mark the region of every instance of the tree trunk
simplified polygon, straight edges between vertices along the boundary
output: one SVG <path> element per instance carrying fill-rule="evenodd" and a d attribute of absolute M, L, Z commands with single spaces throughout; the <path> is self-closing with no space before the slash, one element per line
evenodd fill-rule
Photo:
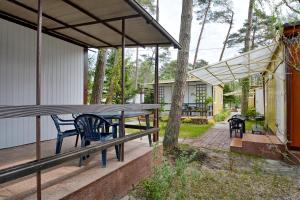
<path fill-rule="evenodd" d="M 94 78 L 92 92 L 91 97 L 90 104 L 100 104 L 101 102 L 103 91 L 104 80 L 106 63 L 107 51 L 106 49 L 99 49 L 97 59 L 95 72 L 95 76 Z"/>
<path fill-rule="evenodd" d="M 223 46 L 219 60 L 220 61 L 222 60 L 224 52 L 226 48 L 227 42 L 232 28 L 233 22 L 234 13 L 232 10 L 232 13 L 229 27 L 225 40 L 223 44 Z"/>
<path fill-rule="evenodd" d="M 177 146 L 178 142 L 179 128 L 180 128 L 181 120 L 182 104 L 183 102 L 186 83 L 188 63 L 189 57 L 189 53 L 191 34 L 191 25 L 193 13 L 192 11 L 193 1 L 189 0 L 183 0 L 182 5 L 181 24 L 179 41 L 182 47 L 182 49 L 178 51 L 176 72 L 174 88 L 173 89 L 171 109 L 170 108 L 169 118 L 163 143 L 164 149 L 168 151 L 173 149 Z"/>
<path fill-rule="evenodd" d="M 111 79 L 109 83 L 109 87 L 106 100 L 106 104 L 112 104 L 114 96 L 115 96 L 115 85 L 118 84 L 118 81 L 120 77 L 119 78 L 118 61 L 118 57 L 120 52 L 119 50 L 115 50 L 114 67 L 113 65 L 114 69 L 113 71 L 115 75 L 111 77 Z"/>
<path fill-rule="evenodd" d="M 248 110 L 249 91 L 250 87 L 249 81 L 249 77 L 242 79 L 241 84 L 242 82 L 242 90 L 241 107 L 241 111 L 242 115 L 246 115 Z M 249 4 L 248 15 L 248 24 L 245 39 L 245 49 L 244 47 L 245 52 L 249 51 L 250 49 L 251 35 L 252 27 L 253 9 L 255 1 L 256 0 L 250 0 Z"/>
<path fill-rule="evenodd" d="M 200 42 L 202 37 L 203 31 L 204 33 L 204 28 L 206 23 L 208 12 L 210 8 L 211 2 L 213 0 L 209 0 L 208 3 L 207 7 L 205 11 L 204 19 L 203 20 L 201 29 L 200 34 L 198 38 L 198 40 L 195 54 L 194 59 L 193 65 L 193 69 L 195 69 L 196 64 L 198 55 L 199 48 L 200 46 Z"/>

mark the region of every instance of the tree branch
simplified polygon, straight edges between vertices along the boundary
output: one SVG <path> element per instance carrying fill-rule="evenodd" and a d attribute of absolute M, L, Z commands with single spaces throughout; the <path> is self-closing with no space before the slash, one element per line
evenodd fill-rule
<path fill-rule="evenodd" d="M 286 0 L 283 0 L 283 1 L 288 8 L 294 12 L 295 12 L 299 14 L 300 14 L 300 11 L 299 11 L 295 9 L 291 6 L 290 6 Z M 300 4 L 300 0 L 298 0 L 299 2 Z"/>

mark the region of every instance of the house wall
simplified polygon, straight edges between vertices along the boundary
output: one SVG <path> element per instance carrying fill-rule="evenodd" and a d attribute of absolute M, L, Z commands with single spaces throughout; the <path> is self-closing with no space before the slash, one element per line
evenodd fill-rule
<path fill-rule="evenodd" d="M 222 112 L 223 108 L 223 88 L 220 86 L 213 86 L 213 115 L 220 114 L 218 113 Z"/>
<path fill-rule="evenodd" d="M 36 56 L 36 32 L 28 28 L 0 19 L 0 105 L 31 105 L 35 104 L 35 78 Z M 42 95 L 41 93 L 42 104 L 83 104 L 83 48 L 43 34 L 42 65 L 41 87 Z M 0 148 L 5 148 L 35 142 L 35 118 L 19 118 L 17 119 L 4 119 L 0 120 Z M 42 117 L 42 140 L 47 140 L 56 138 L 56 130 L 50 117 Z"/>
<path fill-rule="evenodd" d="M 194 82 L 188 82 L 185 88 L 184 103 L 196 103 L 196 95 L 195 97 L 196 91 L 196 85 L 199 84 L 206 84 L 200 81 L 196 81 Z M 159 87 L 163 87 L 164 91 L 164 101 L 165 105 L 164 107 L 165 111 L 169 111 L 171 106 L 172 99 L 173 83 L 166 83 L 164 84 L 160 84 Z M 207 85 L 207 96 L 212 96 L 213 90 L 211 85 Z M 218 98 L 218 106 L 219 104 L 220 100 Z M 222 96 L 223 94 L 223 89 L 222 91 Z M 222 107 L 223 105 L 223 100 L 222 102 Z"/>
<path fill-rule="evenodd" d="M 285 69 L 285 63 L 280 63 L 280 59 L 276 62 L 272 63 L 269 67 L 269 71 L 276 71 L 273 75 L 270 73 L 266 73 L 265 78 L 266 82 L 265 87 L 266 96 L 265 103 L 266 112 L 265 116 L 266 120 L 265 121 L 265 125 L 273 132 L 284 142 L 286 138 L 286 82 L 285 78 L 286 74 Z M 278 51 L 276 56 L 282 57 L 282 49 Z"/>

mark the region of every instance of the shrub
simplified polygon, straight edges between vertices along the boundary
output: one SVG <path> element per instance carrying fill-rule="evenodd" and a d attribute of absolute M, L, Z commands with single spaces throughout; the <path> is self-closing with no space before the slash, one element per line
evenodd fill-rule
<path fill-rule="evenodd" d="M 246 114 L 246 117 L 249 119 L 255 119 L 255 117 L 256 117 L 258 113 L 257 113 L 255 108 L 253 107 L 251 108 L 249 108 Z"/>
<path fill-rule="evenodd" d="M 190 118 L 185 118 L 181 121 L 184 123 L 192 123 L 192 119 Z"/>
<path fill-rule="evenodd" d="M 214 118 L 216 122 L 224 121 L 228 116 L 229 118 L 230 112 L 229 110 L 225 110 L 221 112 L 214 116 Z"/>

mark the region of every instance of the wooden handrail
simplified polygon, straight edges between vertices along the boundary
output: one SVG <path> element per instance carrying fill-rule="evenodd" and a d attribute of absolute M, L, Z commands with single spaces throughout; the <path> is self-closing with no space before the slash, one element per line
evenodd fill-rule
<path fill-rule="evenodd" d="M 161 107 L 159 104 L 120 104 L 108 105 L 96 104 L 94 105 L 23 105 L 19 106 L 5 105 L 0 105 L 0 119 L 9 118 L 31 117 L 40 116 L 58 115 L 62 114 L 83 113 L 98 113 L 105 112 L 130 111 L 134 111 L 153 110 Z"/>
<path fill-rule="evenodd" d="M 18 165 L 4 169 L 0 170 L 0 184 L 3 183 L 32 174 L 38 171 L 44 170 L 58 165 L 67 161 L 72 160 L 84 155 L 95 153 L 113 146 L 117 145 L 133 140 L 159 131 L 159 128 L 150 128 L 152 129 L 145 130 L 135 134 L 131 134 L 124 137 L 120 138 L 113 139 L 99 144 L 90 145 L 90 146 L 78 149 L 65 153 L 33 161 Z"/>

